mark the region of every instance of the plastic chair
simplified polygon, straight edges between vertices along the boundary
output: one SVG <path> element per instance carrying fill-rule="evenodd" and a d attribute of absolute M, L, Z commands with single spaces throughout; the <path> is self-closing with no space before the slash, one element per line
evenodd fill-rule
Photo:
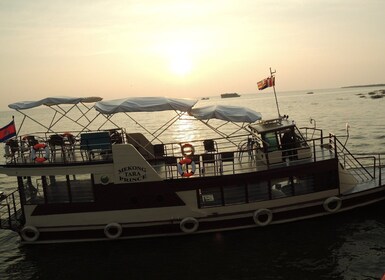
<path fill-rule="evenodd" d="M 20 156 L 20 152 L 21 150 L 18 141 L 15 139 L 10 139 L 6 141 L 5 146 L 5 152 L 4 156 L 7 158 L 12 158 L 15 163 L 16 161 L 16 153 L 19 157 Z"/>
<path fill-rule="evenodd" d="M 232 170 L 234 175 L 235 173 L 234 155 L 234 152 L 224 152 L 220 153 L 220 172 L 222 175 L 224 171 L 224 167 L 223 163 L 226 162 L 232 162 Z"/>
<path fill-rule="evenodd" d="M 51 155 L 53 160 L 56 160 L 56 154 L 57 152 L 61 152 L 61 157 L 64 162 L 66 158 L 65 147 L 65 145 L 64 138 L 61 136 L 57 134 L 52 134 L 54 135 L 50 135 L 48 142 L 50 149 Z"/>
<path fill-rule="evenodd" d="M 205 140 L 203 141 L 204 147 L 206 153 L 214 153 L 219 150 L 218 149 L 216 141 L 215 141 L 211 139 L 207 140 Z"/>
<path fill-rule="evenodd" d="M 207 139 L 209 140 L 204 140 L 203 143 L 205 151 L 205 153 L 201 155 L 202 159 L 202 174 L 205 174 L 206 172 L 206 165 L 212 164 L 213 166 L 214 172 L 212 173 L 216 174 L 217 172 L 217 165 L 216 167 L 217 159 L 218 159 L 217 156 L 216 152 L 218 151 L 217 142 L 211 139 Z"/>

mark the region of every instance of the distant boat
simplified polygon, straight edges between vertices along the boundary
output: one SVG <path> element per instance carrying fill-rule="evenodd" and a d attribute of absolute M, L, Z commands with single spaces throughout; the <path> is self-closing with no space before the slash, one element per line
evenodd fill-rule
<path fill-rule="evenodd" d="M 312 91 L 308 92 L 306 93 L 308 94 L 314 94 L 314 92 Z"/>
<path fill-rule="evenodd" d="M 235 97 L 239 97 L 241 96 L 237 93 L 223 93 L 225 94 L 221 94 L 221 98 L 230 98 Z"/>
<path fill-rule="evenodd" d="M 209 97 L 202 97 L 201 100 L 209 100 Z"/>

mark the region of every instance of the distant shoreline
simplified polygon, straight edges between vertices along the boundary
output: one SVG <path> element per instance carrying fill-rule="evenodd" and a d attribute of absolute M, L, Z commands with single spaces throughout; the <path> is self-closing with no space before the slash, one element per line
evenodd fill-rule
<path fill-rule="evenodd" d="M 343 88 L 354 88 L 369 87 L 376 87 L 385 86 L 385 84 L 372 84 L 368 85 L 360 85 L 350 86 L 340 87 Z"/>

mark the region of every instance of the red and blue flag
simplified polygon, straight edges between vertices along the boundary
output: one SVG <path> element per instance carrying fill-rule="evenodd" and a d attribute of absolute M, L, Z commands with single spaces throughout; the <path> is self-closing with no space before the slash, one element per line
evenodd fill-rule
<path fill-rule="evenodd" d="M 14 121 L 12 121 L 7 125 L 5 126 L 0 129 L 0 142 L 4 142 L 9 139 L 15 136 L 16 136 L 16 129 Z"/>

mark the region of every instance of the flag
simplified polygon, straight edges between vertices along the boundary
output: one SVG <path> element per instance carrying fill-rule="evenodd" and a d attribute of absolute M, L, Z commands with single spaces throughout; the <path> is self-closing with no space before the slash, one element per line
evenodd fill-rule
<path fill-rule="evenodd" d="M 260 90 L 262 90 L 268 87 L 272 87 L 275 86 L 275 77 L 273 76 L 262 80 L 257 83 L 259 91 Z"/>
<path fill-rule="evenodd" d="M 16 136 L 16 128 L 13 120 L 9 124 L 0 129 L 0 142 L 4 142 L 9 139 L 15 136 Z"/>
<path fill-rule="evenodd" d="M 258 87 L 259 90 L 263 90 L 263 89 L 267 88 L 267 79 L 264 79 L 262 80 L 257 83 Z"/>

